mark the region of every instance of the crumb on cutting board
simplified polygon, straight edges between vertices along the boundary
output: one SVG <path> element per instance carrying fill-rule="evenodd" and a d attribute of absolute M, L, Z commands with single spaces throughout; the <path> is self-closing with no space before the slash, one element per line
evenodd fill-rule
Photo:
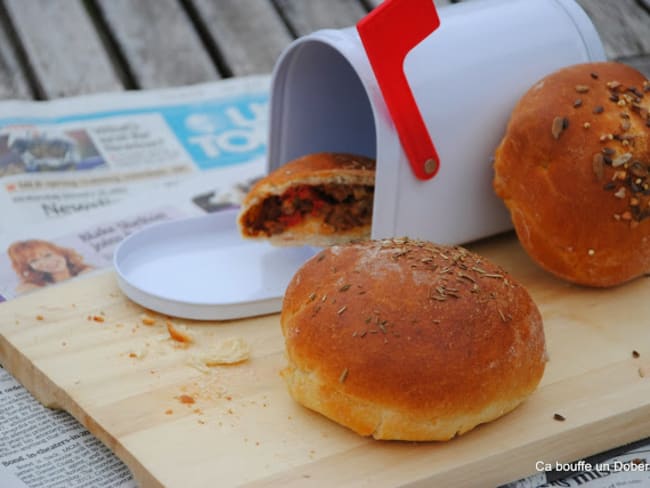
<path fill-rule="evenodd" d="M 250 356 L 250 348 L 248 344 L 243 338 L 237 337 L 223 339 L 206 350 L 193 354 L 190 358 L 191 365 L 199 366 L 212 367 L 222 365 L 228 365 L 240 363 L 248 360 Z"/>
<path fill-rule="evenodd" d="M 190 395 L 186 394 L 182 394 L 178 397 L 177 397 L 180 402 L 184 404 L 190 405 L 195 403 L 196 401 L 194 397 Z"/>
<path fill-rule="evenodd" d="M 151 326 L 155 325 L 156 321 L 154 318 L 146 314 L 142 314 L 140 317 L 140 320 L 143 325 Z"/>
<path fill-rule="evenodd" d="M 191 344 L 194 340 L 187 327 L 180 325 L 175 325 L 172 321 L 167 321 L 166 324 L 168 332 L 171 338 L 175 341 L 186 344 Z"/>

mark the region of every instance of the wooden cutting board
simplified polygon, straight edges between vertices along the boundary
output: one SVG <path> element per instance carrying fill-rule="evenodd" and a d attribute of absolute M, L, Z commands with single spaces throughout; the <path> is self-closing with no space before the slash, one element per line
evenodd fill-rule
<path fill-rule="evenodd" d="M 529 260 L 511 234 L 478 244 L 471 248 L 500 264 L 528 287 L 543 314 L 550 358 L 541 386 L 527 402 L 510 414 L 447 443 L 380 442 L 363 438 L 292 402 L 278 373 L 285 363 L 278 315 L 217 323 L 171 320 L 176 325 L 186 325 L 196 341 L 184 349 L 169 338 L 164 317 L 145 311 L 120 294 L 112 271 L 101 272 L 0 305 L 0 362 L 45 405 L 67 410 L 125 461 L 143 486 L 193 487 L 232 486 L 493 486 L 535 473 L 535 462 L 573 461 L 650 435 L 650 279 L 642 278 L 624 286 L 607 290 L 584 289 L 561 282 L 538 268 Z M 252 351 L 250 360 L 233 366 L 196 367 L 196 352 L 231 336 L 246 340 Z M 154 326 L 142 324 L 143 312 L 156 319 Z M 554 420 L 555 413 L 564 415 L 565 421 Z"/>

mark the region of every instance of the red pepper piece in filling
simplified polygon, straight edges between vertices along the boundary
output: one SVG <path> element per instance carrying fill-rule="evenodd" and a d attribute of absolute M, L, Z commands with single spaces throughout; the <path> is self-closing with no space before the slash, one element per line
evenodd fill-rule
<path fill-rule="evenodd" d="M 278 217 L 278 220 L 283 224 L 288 227 L 296 225 L 302 221 L 304 216 L 299 213 L 300 212 L 295 212 L 295 213 L 288 215 L 282 215 Z"/>
<path fill-rule="evenodd" d="M 293 213 L 289 214 L 284 214 L 278 217 L 278 221 L 287 226 L 293 226 L 299 224 L 303 219 L 306 214 L 305 210 L 299 210 L 305 206 L 299 205 L 299 201 L 309 202 L 309 213 L 313 216 L 319 215 L 320 211 L 325 204 L 325 201 L 318 197 L 318 193 L 312 188 L 303 184 L 302 186 L 293 187 L 286 190 L 282 196 L 282 200 L 292 202 L 295 209 Z"/>
<path fill-rule="evenodd" d="M 311 216 L 315 216 L 319 215 L 320 211 L 321 208 L 325 205 L 325 201 L 320 199 L 314 199 L 312 203 L 313 203 L 313 206 L 311 212 Z"/>

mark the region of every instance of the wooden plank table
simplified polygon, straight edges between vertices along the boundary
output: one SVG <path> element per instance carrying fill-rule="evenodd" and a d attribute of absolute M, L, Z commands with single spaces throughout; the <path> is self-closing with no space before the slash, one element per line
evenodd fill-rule
<path fill-rule="evenodd" d="M 91 93 L 184 85 L 249 74 L 270 72 L 279 54 L 295 38 L 321 28 L 350 26 L 379 4 L 381 0 L 18 0 L 0 0 L 0 99 L 49 99 Z M 578 0 L 594 23 L 603 41 L 608 58 L 633 65 L 650 78 L 650 0 Z M 439 7 L 457 2 L 453 0 L 434 0 Z"/>
<path fill-rule="evenodd" d="M 1 0 L 0 9 L 0 99 L 15 98 L 47 99 L 103 91 L 171 86 L 214 80 L 223 77 L 270 72 L 277 57 L 292 39 L 320 28 L 350 26 L 382 0 L 208 0 Z M 647 0 L 578 0 L 593 21 L 602 38 L 608 58 L 632 64 L 650 77 L 650 8 Z M 450 0 L 435 0 L 438 7 L 457 2 Z M 43 29 L 44 24 L 57 26 Z"/>

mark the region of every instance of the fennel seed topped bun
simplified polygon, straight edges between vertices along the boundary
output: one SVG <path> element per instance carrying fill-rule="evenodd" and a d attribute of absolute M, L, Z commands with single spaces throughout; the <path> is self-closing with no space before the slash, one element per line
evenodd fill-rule
<path fill-rule="evenodd" d="M 282 373 L 292 397 L 301 404 L 362 435 L 382 439 L 424 441 L 450 439 L 510 412 L 537 388 L 545 367 L 545 341 L 541 315 L 527 291 L 502 269 L 487 260 L 461 247 L 438 246 L 431 243 L 403 238 L 363 241 L 327 248 L 306 262 L 293 278 L 286 291 L 281 316 L 281 325 L 285 340 L 288 364 Z"/>

